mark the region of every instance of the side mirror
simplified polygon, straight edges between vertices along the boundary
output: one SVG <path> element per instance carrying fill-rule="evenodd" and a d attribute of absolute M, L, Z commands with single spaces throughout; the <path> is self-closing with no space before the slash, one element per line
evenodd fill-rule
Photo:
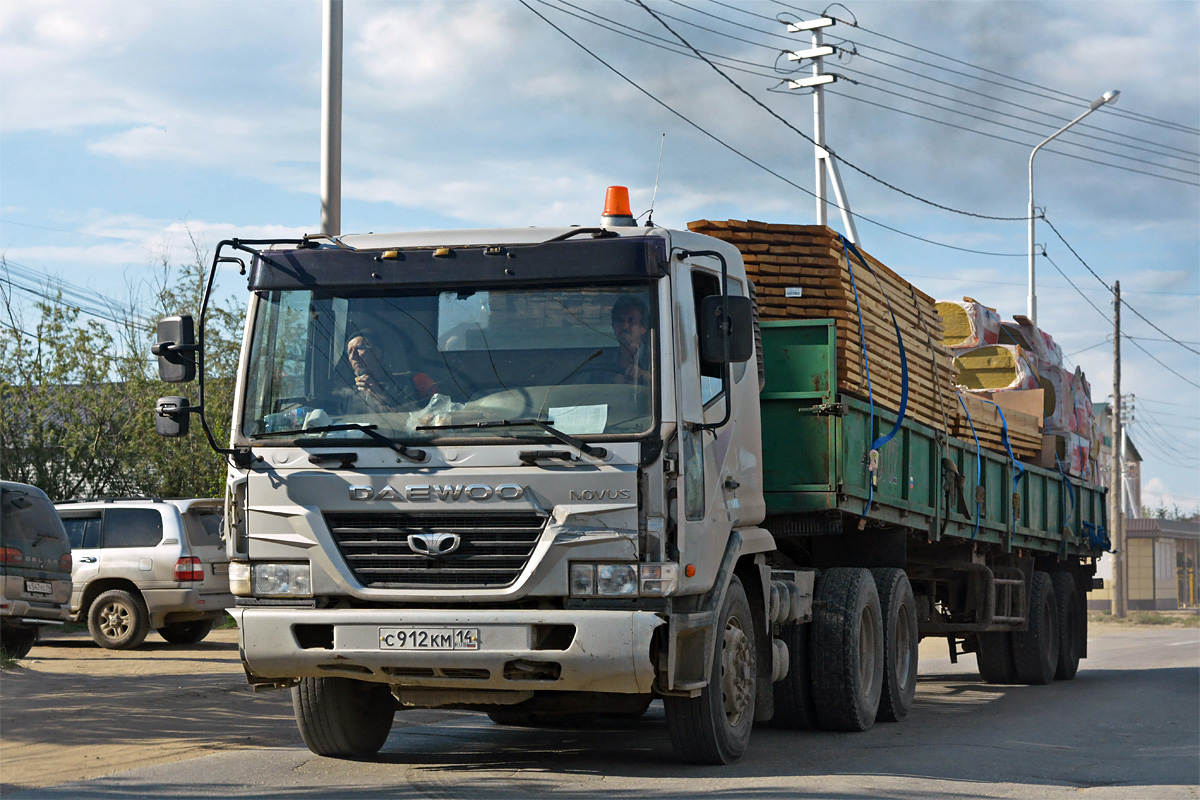
<path fill-rule="evenodd" d="M 190 414 L 193 410 L 187 397 L 170 396 L 157 399 L 155 414 L 155 428 L 158 435 L 170 438 L 179 438 L 187 435 L 190 428 Z"/>
<path fill-rule="evenodd" d="M 161 381 L 173 383 L 191 382 L 196 377 L 196 353 L 198 349 L 195 343 L 193 317 L 186 315 L 167 317 L 159 321 L 157 328 L 157 343 L 150 349 L 158 358 L 159 373 Z"/>
<path fill-rule="evenodd" d="M 711 295 L 701 300 L 701 317 L 699 326 L 701 359 L 712 364 L 726 363 L 725 342 L 728 342 L 728 363 L 740 363 L 748 361 L 754 353 L 753 318 L 753 303 L 748 297 Z M 728 314 L 724 314 L 727 304 Z"/>

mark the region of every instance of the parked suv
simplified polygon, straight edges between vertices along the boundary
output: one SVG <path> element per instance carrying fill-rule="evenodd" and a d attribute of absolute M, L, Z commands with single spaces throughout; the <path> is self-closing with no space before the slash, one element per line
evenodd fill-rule
<path fill-rule="evenodd" d="M 152 628 L 171 643 L 195 643 L 203 640 L 233 602 L 228 579 L 228 561 L 222 536 L 222 501 L 215 499 L 164 500 L 153 498 L 72 502 L 55 505 L 64 524 L 73 549 L 74 563 L 70 609 L 73 621 L 86 620 L 94 641 L 108 649 L 127 649 L 139 646 Z"/>
<path fill-rule="evenodd" d="M 36 640 L 41 627 L 48 624 L 62 624 L 68 617 L 68 603 L 70 599 L 72 559 L 69 543 L 61 522 L 46 494 L 36 487 L 20 483 L 0 481 L 0 649 L 8 658 L 21 658 L 27 654 Z"/>

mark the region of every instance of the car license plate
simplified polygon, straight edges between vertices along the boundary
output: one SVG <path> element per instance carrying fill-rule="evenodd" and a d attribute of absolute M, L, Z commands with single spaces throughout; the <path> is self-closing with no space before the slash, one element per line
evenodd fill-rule
<path fill-rule="evenodd" d="M 53 590 L 52 584 L 48 582 L 25 580 L 25 588 L 26 592 L 40 594 L 51 594 Z"/>
<path fill-rule="evenodd" d="M 423 627 L 406 627 L 402 628 L 379 628 L 379 649 L 392 650 L 427 651 L 476 650 L 480 648 L 479 628 Z"/>

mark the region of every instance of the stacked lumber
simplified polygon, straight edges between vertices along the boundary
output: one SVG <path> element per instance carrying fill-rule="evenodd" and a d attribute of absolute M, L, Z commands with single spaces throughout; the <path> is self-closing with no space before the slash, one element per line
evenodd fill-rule
<path fill-rule="evenodd" d="M 690 223 L 688 229 L 734 244 L 742 254 L 748 276 L 756 285 L 760 317 L 764 320 L 806 318 L 833 319 L 837 333 L 837 390 L 866 399 L 868 392 L 867 371 L 870 377 L 870 392 L 876 404 L 895 410 L 899 407 L 902 387 L 899 349 L 891 312 L 895 313 L 906 354 L 909 384 L 907 416 L 941 430 L 956 416 L 956 375 L 951 352 L 943 345 L 943 326 L 932 299 L 863 251 L 874 275 L 854 258 L 853 283 L 838 234 L 828 227 L 778 224 L 738 220 L 718 221 L 702 220 Z M 866 341 L 866 359 L 860 339 L 859 309 Z"/>
<path fill-rule="evenodd" d="M 969 443 L 974 442 L 977 435 L 981 447 L 999 452 L 1006 452 L 1002 437 L 1005 422 L 1007 422 L 1008 441 L 1017 460 L 1033 462 L 1037 459 L 1042 449 L 1041 421 L 1039 417 L 1008 408 L 1003 411 L 1003 421 L 997 407 L 967 392 L 961 392 L 963 405 L 958 406 L 957 413 L 952 425 L 951 435 Z"/>

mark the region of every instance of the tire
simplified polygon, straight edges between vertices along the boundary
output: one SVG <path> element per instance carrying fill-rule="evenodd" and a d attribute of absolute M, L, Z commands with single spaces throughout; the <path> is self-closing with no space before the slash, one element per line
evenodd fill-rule
<path fill-rule="evenodd" d="M 37 640 L 39 632 L 37 627 L 14 626 L 0 629 L 0 651 L 6 659 L 16 660 L 26 657 Z"/>
<path fill-rule="evenodd" d="M 772 727 L 796 730 L 814 730 L 818 728 L 814 699 L 810 654 L 811 623 L 784 625 L 778 638 L 783 641 L 788 650 L 789 662 L 788 674 L 774 686 L 775 705 Z"/>
<path fill-rule="evenodd" d="M 911 585 L 904 570 L 896 568 L 880 568 L 871 570 L 879 597 L 883 624 L 884 648 L 884 671 L 879 708 L 875 721 L 898 722 L 906 717 L 913 704 L 917 685 L 919 636 L 915 600 Z"/>
<path fill-rule="evenodd" d="M 157 630 L 164 640 L 173 644 L 196 644 L 206 638 L 213 628 L 213 620 L 197 620 L 193 621 L 167 625 Z"/>
<path fill-rule="evenodd" d="M 149 633 L 149 616 L 142 598 L 126 590 L 109 590 L 96 597 L 88 610 L 88 629 L 94 641 L 103 648 L 119 650 L 137 648 Z"/>
<path fill-rule="evenodd" d="M 1014 665 L 1019 682 L 1031 685 L 1044 685 L 1052 682 L 1058 667 L 1059 649 L 1058 612 L 1053 583 L 1047 572 L 1034 572 L 1029 606 L 1027 631 L 1011 633 Z"/>
<path fill-rule="evenodd" d="M 978 648 L 976 652 L 978 668 L 983 682 L 990 684 L 1014 684 L 1018 682 L 1014 663 L 1010 632 L 1002 632 L 982 633 L 978 635 Z"/>
<path fill-rule="evenodd" d="M 861 731 L 869 729 L 874 722 L 879 708 L 884 674 L 884 636 L 878 593 L 870 571 L 859 568 L 838 568 L 825 571 L 816 589 L 812 634 L 812 673 L 817 720 L 824 730 Z"/>
<path fill-rule="evenodd" d="M 1080 656 L 1086 636 L 1085 620 L 1081 620 L 1074 576 L 1068 572 L 1056 572 L 1051 575 L 1056 601 L 1059 638 L 1059 648 L 1057 666 L 1054 677 L 1058 680 L 1072 680 L 1078 671 Z"/>
<path fill-rule="evenodd" d="M 716 637 L 708 684 L 696 698 L 664 697 L 664 708 L 671 741 L 677 758 L 688 763 L 720 765 L 732 763 L 744 754 L 749 741 L 755 710 L 757 686 L 756 634 L 747 597 L 739 579 L 735 576 L 731 579 L 715 630 Z"/>
<path fill-rule="evenodd" d="M 391 729 L 397 704 L 387 686 L 344 678 L 320 677 L 305 677 L 291 690 L 295 719 L 304 742 L 314 754 L 336 758 L 361 758 L 376 754 L 386 741 Z"/>

